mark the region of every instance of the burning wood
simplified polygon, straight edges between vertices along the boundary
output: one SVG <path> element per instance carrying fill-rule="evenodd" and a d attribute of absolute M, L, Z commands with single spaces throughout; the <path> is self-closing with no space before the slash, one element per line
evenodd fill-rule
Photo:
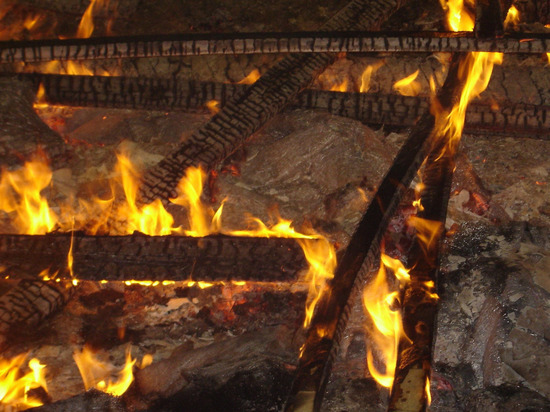
<path fill-rule="evenodd" d="M 178 36 L 174 35 L 151 39 L 144 37 L 137 37 L 49 40 L 39 40 L 31 42 L 8 42 L 0 43 L 0 63 L 59 61 L 72 61 L 102 59 L 172 57 L 225 54 L 312 53 L 337 53 L 394 52 L 411 53 L 444 52 L 489 51 L 508 53 L 520 53 L 541 54 L 550 49 L 550 39 L 544 34 L 479 39 L 475 37 L 471 37 L 443 32 L 424 34 L 401 34 L 390 33 L 369 35 L 352 33 L 331 33 L 315 32 L 292 38 L 278 33 L 260 33 L 244 38 L 242 33 L 232 35 L 217 35 L 200 36 L 188 34 Z"/>
<path fill-rule="evenodd" d="M 50 104 L 56 105 L 163 110 L 200 111 L 214 103 L 217 108 L 222 107 L 231 99 L 244 92 L 245 87 L 232 84 L 189 81 L 174 79 L 86 76 L 40 75 L 18 75 L 25 79 L 29 78 L 35 85 L 43 84 L 44 90 L 43 98 Z M 423 96 L 415 97 L 376 93 L 345 93 L 306 89 L 290 104 L 291 108 L 328 110 L 331 114 L 357 119 L 366 124 L 378 126 L 409 127 L 414 126 L 423 112 L 429 108 L 430 98 Z M 468 106 L 465 127 L 466 132 L 481 131 L 488 134 L 511 134 L 520 136 L 545 138 L 543 131 L 550 127 L 550 106 L 502 101 L 474 101 Z"/>
<path fill-rule="evenodd" d="M 0 257 L 10 278 L 34 276 L 44 269 L 48 269 L 50 278 L 56 272 L 58 278 L 70 278 L 67 266 L 67 256 L 72 243 L 73 271 L 80 280 L 155 281 L 180 281 L 184 280 L 205 281 L 243 280 L 270 281 L 289 281 L 298 279 L 298 273 L 307 268 L 307 262 L 301 249 L 294 239 L 223 236 L 192 237 L 174 236 L 151 237 L 143 235 L 123 236 L 88 236 L 81 233 L 69 234 L 49 234 L 44 236 L 0 235 Z"/>

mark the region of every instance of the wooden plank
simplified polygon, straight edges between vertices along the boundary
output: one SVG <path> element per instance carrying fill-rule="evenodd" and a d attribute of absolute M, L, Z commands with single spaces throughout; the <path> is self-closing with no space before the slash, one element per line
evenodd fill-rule
<path fill-rule="evenodd" d="M 0 42 L 0 63 L 62 61 L 165 57 L 283 53 L 356 53 L 377 52 L 412 53 L 487 51 L 509 53 L 523 53 L 538 54 L 550 51 L 550 36 L 545 33 L 535 33 L 527 35 L 509 35 L 505 37 L 492 37 L 478 38 L 466 33 L 437 32 L 409 33 L 322 32 L 304 32 L 290 35 L 281 33 L 221 34 L 187 34 L 164 36 L 109 37 L 82 39 L 64 39 Z"/>
<path fill-rule="evenodd" d="M 50 276 L 58 270 L 60 278 L 69 278 L 66 259 L 73 239 L 73 270 L 75 277 L 81 280 L 115 280 L 182 281 L 186 280 L 207 281 L 251 281 L 295 281 L 300 271 L 307 268 L 307 262 L 300 247 L 294 239 L 276 238 L 235 237 L 220 235 L 202 237 L 168 236 L 149 236 L 138 234 L 127 236 L 92 236 L 77 233 L 71 234 L 23 235 L 0 235 L 0 261 L 11 278 L 35 276 L 44 269 L 49 268 Z"/>

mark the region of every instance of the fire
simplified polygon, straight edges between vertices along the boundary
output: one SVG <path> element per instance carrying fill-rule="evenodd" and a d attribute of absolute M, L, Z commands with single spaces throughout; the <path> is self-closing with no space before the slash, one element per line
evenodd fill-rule
<path fill-rule="evenodd" d="M 347 79 L 344 79 L 341 83 L 333 85 L 330 90 L 333 91 L 346 92 L 348 87 L 348 83 Z"/>
<path fill-rule="evenodd" d="M 448 23 L 452 31 L 472 31 L 474 27 L 474 21 L 471 15 L 467 11 L 464 7 L 464 0 L 440 0 L 441 5 L 443 9 L 447 12 Z M 467 0 L 471 6 L 472 4 L 471 0 Z"/>
<path fill-rule="evenodd" d="M 432 220 L 425 219 L 415 216 L 411 216 L 407 222 L 410 226 L 416 228 L 416 235 L 420 241 L 423 248 L 426 256 L 431 256 L 433 249 L 436 245 L 436 241 L 439 239 L 443 226 L 441 222 Z"/>
<path fill-rule="evenodd" d="M 52 173 L 42 155 L 38 152 L 31 160 L 25 163 L 22 169 L 11 171 L 3 169 L 0 178 L 0 210 L 15 216 L 12 222 L 18 233 L 25 234 L 44 234 L 53 230 L 56 226 L 58 219 L 56 215 L 49 207 L 48 201 L 40 193 L 49 186 L 52 178 Z"/>
<path fill-rule="evenodd" d="M 94 25 L 93 21 L 94 11 L 98 7 L 104 7 L 109 0 L 91 0 L 90 3 L 84 13 L 79 24 L 76 35 L 77 38 L 90 38 L 94 30 Z"/>
<path fill-rule="evenodd" d="M 220 108 L 219 107 L 219 101 L 215 100 L 211 100 L 206 103 L 206 107 L 210 110 L 211 114 L 215 114 L 219 112 Z"/>
<path fill-rule="evenodd" d="M 414 96 L 418 95 L 421 89 L 420 83 L 415 80 L 419 73 L 419 69 L 417 71 L 406 77 L 402 79 L 397 81 L 393 86 L 394 90 L 398 91 L 401 95 L 408 96 Z"/>
<path fill-rule="evenodd" d="M 431 395 L 430 380 L 428 376 L 426 379 L 426 381 L 425 392 L 427 404 L 427 406 L 430 406 L 432 401 Z"/>
<path fill-rule="evenodd" d="M 509 9 L 505 19 L 504 24 L 505 29 L 512 28 L 518 25 L 520 21 L 520 17 L 519 12 L 513 4 Z"/>
<path fill-rule="evenodd" d="M 380 269 L 374 280 L 363 289 L 363 306 L 369 314 L 378 332 L 372 335 L 372 340 L 377 353 L 379 353 L 385 369 L 382 373 L 375 365 L 373 351 L 370 347 L 367 352 L 367 364 L 369 371 L 375 380 L 381 385 L 388 388 L 392 386 L 398 354 L 398 347 L 400 339 L 404 338 L 408 339 L 403 329 L 401 314 L 395 307 L 399 292 L 390 292 L 387 276 L 386 268 L 390 269 L 402 287 L 410 281 L 410 275 L 401 262 L 382 253 Z"/>
<path fill-rule="evenodd" d="M 361 81 L 360 90 L 358 90 L 362 93 L 367 93 L 370 87 L 370 81 L 372 76 L 378 69 L 384 65 L 384 61 L 380 61 L 373 65 L 368 65 L 364 71 L 361 76 Z"/>
<path fill-rule="evenodd" d="M 30 390 L 42 387 L 47 392 L 47 386 L 45 376 L 45 367 L 35 358 L 31 359 L 28 364 L 30 371 L 22 375 L 21 368 L 27 356 L 26 354 L 21 354 L 10 360 L 0 359 L 0 403 L 16 409 L 23 409 L 40 406 L 44 403 L 28 394 Z"/>
<path fill-rule="evenodd" d="M 133 366 L 136 362 L 136 359 L 132 359 L 131 354 L 129 349 L 127 350 L 125 363 L 122 368 L 117 368 L 112 364 L 100 361 L 89 347 L 85 346 L 81 351 L 75 351 L 73 357 L 78 367 L 86 390 L 94 388 L 114 396 L 120 396 L 124 394 L 134 380 L 133 373 Z"/>
<path fill-rule="evenodd" d="M 254 83 L 260 78 L 260 74 L 258 70 L 256 69 L 254 69 L 244 78 L 236 84 L 244 84 L 249 85 Z"/>

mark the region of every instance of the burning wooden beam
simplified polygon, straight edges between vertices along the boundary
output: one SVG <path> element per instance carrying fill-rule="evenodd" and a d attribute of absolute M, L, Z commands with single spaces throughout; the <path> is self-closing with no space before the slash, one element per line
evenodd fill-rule
<path fill-rule="evenodd" d="M 175 188 L 186 168 L 192 165 L 202 164 L 208 169 L 232 153 L 252 135 L 277 114 L 305 88 L 310 84 L 317 75 L 336 59 L 337 55 L 315 53 L 313 54 L 294 54 L 287 57 L 270 69 L 243 93 L 237 98 L 233 99 L 207 123 L 197 131 L 173 153 L 166 157 L 145 174 L 141 188 L 141 202 L 148 203 L 158 198 L 164 201 L 175 195 Z M 322 30 L 355 29 L 374 29 L 408 0 L 353 0 L 323 27 Z"/>
<path fill-rule="evenodd" d="M 408 53 L 455 52 L 482 51 L 492 52 L 541 54 L 550 51 L 550 35 L 543 33 L 535 33 L 527 35 L 510 35 L 505 37 L 475 38 L 471 34 L 444 32 L 406 33 L 387 32 L 383 33 L 347 32 L 305 32 L 292 35 L 279 33 L 193 34 L 158 36 L 140 36 L 42 40 L 0 42 L 0 63 L 11 63 L 18 62 L 29 63 L 51 61 L 68 61 L 108 59 L 194 56 L 198 55 L 292 53 L 354 53 L 377 52 Z"/>
<path fill-rule="evenodd" d="M 37 86 L 43 83 L 45 100 L 51 104 L 78 106 L 159 110 L 184 110 L 189 111 L 204 110 L 208 102 L 214 100 L 218 102 L 220 107 L 224 107 L 229 100 L 243 93 L 247 86 L 236 84 L 191 81 L 174 79 L 86 76 L 28 74 L 21 74 L 21 79 L 29 79 Z M 357 119 L 366 124 L 399 127 L 412 127 L 429 107 L 430 98 L 421 96 L 408 96 L 374 93 L 349 93 L 306 89 L 290 104 L 291 108 L 326 110 L 335 115 Z M 465 125 L 466 132 L 477 132 L 543 138 L 550 138 L 546 132 L 550 127 L 550 106 L 500 101 L 476 101 L 469 105 Z"/>
<path fill-rule="evenodd" d="M 153 237 L 139 234 L 128 236 L 88 236 L 81 233 L 70 234 L 26 235 L 0 235 L 0 260 L 5 268 L 4 274 L 14 278 L 34 275 L 46 268 L 51 278 L 56 271 L 63 278 L 68 278 L 67 258 L 72 242 L 73 270 L 74 276 L 80 280 L 155 281 L 183 281 L 187 280 L 204 281 L 289 281 L 297 279 L 297 273 L 307 268 L 307 263 L 300 247 L 294 239 L 278 238 L 233 237 L 220 235 L 203 237 L 165 236 Z"/>

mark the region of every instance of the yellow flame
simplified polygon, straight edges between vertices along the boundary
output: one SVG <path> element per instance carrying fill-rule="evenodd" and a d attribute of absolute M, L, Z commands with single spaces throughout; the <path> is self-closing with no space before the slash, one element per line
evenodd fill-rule
<path fill-rule="evenodd" d="M 427 402 L 427 406 L 430 406 L 432 401 L 430 384 L 430 380 L 428 376 L 426 379 L 425 392 Z"/>
<path fill-rule="evenodd" d="M 40 406 L 43 404 L 40 400 L 34 398 L 28 394 L 29 391 L 40 387 L 47 391 L 47 386 L 45 376 L 45 366 L 41 364 L 37 359 L 31 359 L 28 364 L 30 371 L 21 376 L 21 368 L 27 356 L 26 354 L 21 354 L 10 360 L 0 359 L 0 403 L 19 409 L 23 409 Z"/>
<path fill-rule="evenodd" d="M 373 351 L 370 347 L 367 352 L 367 365 L 370 373 L 379 384 L 390 389 L 393 382 L 398 353 L 399 339 L 407 338 L 403 330 L 401 314 L 398 310 L 392 308 L 398 296 L 398 292 L 390 292 L 387 277 L 386 267 L 391 269 L 402 286 L 410 280 L 408 272 L 400 261 L 382 253 L 380 268 L 374 280 L 363 289 L 363 306 L 369 314 L 378 332 L 372 334 L 372 340 L 376 350 L 380 355 L 384 368 L 383 373 L 375 365 Z"/>
<path fill-rule="evenodd" d="M 12 222 L 19 234 L 43 234 L 51 231 L 55 228 L 59 218 L 49 207 L 48 201 L 41 195 L 41 191 L 49 185 L 52 177 L 52 173 L 44 158 L 37 154 L 29 161 L 25 163 L 21 169 L 13 171 L 3 169 L 0 178 L 0 210 L 9 213 L 14 213 L 15 217 Z"/>
<path fill-rule="evenodd" d="M 256 69 L 254 69 L 244 78 L 236 84 L 245 84 L 249 85 L 255 83 L 260 77 L 260 72 Z"/>
<path fill-rule="evenodd" d="M 414 96 L 418 95 L 421 89 L 420 83 L 415 80 L 419 73 L 419 69 L 410 75 L 402 79 L 397 81 L 393 86 L 394 90 L 405 96 Z"/>
<path fill-rule="evenodd" d="M 513 4 L 509 9 L 508 11 L 505 19 L 504 24 L 505 29 L 511 28 L 516 26 L 518 25 L 520 21 L 520 17 L 519 12 Z"/>
<path fill-rule="evenodd" d="M 384 61 L 380 61 L 372 65 L 368 65 L 361 75 L 361 80 L 360 91 L 361 93 L 365 93 L 369 91 L 370 85 L 370 81 L 372 76 L 378 69 L 384 65 Z"/>
<path fill-rule="evenodd" d="M 92 34 L 94 29 L 93 18 L 93 11 L 96 0 L 91 0 L 89 5 L 85 11 L 82 17 L 77 30 L 76 37 L 79 38 L 89 38 Z"/>
<path fill-rule="evenodd" d="M 168 235 L 172 233 L 173 217 L 166 210 L 159 199 L 142 207 L 138 207 L 136 203 L 138 191 L 138 183 L 140 178 L 140 174 L 130 160 L 127 154 L 121 153 L 117 155 L 118 162 L 115 170 L 119 173 L 125 197 L 126 203 L 122 204 L 117 211 L 118 216 L 127 219 L 126 233 L 131 234 L 136 231 L 153 236 L 159 236 Z"/>
<path fill-rule="evenodd" d="M 416 229 L 416 236 L 418 237 L 423 248 L 426 256 L 432 256 L 434 247 L 436 246 L 436 242 L 439 238 L 441 233 L 442 227 L 443 226 L 441 222 L 432 220 L 425 219 L 415 216 L 411 216 L 408 220 L 408 224 Z"/>
<path fill-rule="evenodd" d="M 120 396 L 124 394 L 133 381 L 133 369 L 136 359 L 132 359 L 131 354 L 129 349 L 127 350 L 125 364 L 121 369 L 116 367 L 109 363 L 100 361 L 89 347 L 85 346 L 81 351 L 75 351 L 73 356 L 81 375 L 86 390 L 94 388 L 114 396 Z"/>
<path fill-rule="evenodd" d="M 464 7 L 464 0 L 440 0 L 441 5 L 447 14 L 448 23 L 452 31 L 472 31 L 474 27 L 474 21 L 471 15 L 467 11 Z"/>

